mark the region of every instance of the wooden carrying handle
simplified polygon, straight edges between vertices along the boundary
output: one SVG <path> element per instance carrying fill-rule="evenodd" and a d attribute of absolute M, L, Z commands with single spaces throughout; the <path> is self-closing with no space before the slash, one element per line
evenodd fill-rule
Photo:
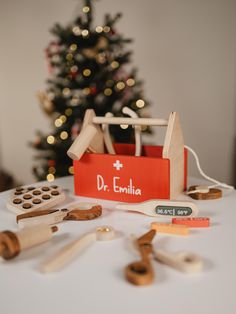
<path fill-rule="evenodd" d="M 122 124 L 131 125 L 142 125 L 147 126 L 145 125 L 152 126 L 167 126 L 168 124 L 168 120 L 164 119 L 160 119 L 154 118 L 153 119 L 149 118 L 135 118 L 115 117 L 103 117 L 95 116 L 94 118 L 93 116 L 92 122 L 95 124 L 107 124 L 118 125 Z"/>

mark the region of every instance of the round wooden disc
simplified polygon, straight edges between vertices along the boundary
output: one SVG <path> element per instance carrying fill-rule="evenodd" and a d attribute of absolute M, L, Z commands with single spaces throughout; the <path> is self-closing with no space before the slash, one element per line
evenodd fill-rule
<path fill-rule="evenodd" d="M 222 191 L 220 189 L 214 188 L 210 188 L 208 193 L 199 193 L 199 192 L 191 194 L 187 194 L 192 198 L 198 200 L 209 200 L 218 199 L 222 197 Z M 196 189 L 197 187 L 197 185 L 193 185 L 195 186 L 191 186 L 188 191 L 192 191 Z"/>
<path fill-rule="evenodd" d="M 20 252 L 20 245 L 19 241 L 17 237 L 13 232 L 9 231 L 4 231 L 0 233 L 0 244 L 2 245 L 3 249 L 1 253 L 1 255 L 5 260 L 9 260 L 17 256 Z"/>

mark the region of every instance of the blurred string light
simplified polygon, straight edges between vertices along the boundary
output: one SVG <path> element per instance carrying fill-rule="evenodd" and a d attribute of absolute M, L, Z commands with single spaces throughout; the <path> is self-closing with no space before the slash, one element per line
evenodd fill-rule
<path fill-rule="evenodd" d="M 78 71 L 78 67 L 75 65 L 73 66 L 72 66 L 70 70 L 72 73 L 76 73 Z"/>
<path fill-rule="evenodd" d="M 84 13 L 88 13 L 90 11 L 90 7 L 88 6 L 84 6 L 82 10 Z"/>
<path fill-rule="evenodd" d="M 54 181 L 55 178 L 53 174 L 52 175 L 51 173 L 47 175 L 47 181 L 50 182 Z"/>
<path fill-rule="evenodd" d="M 60 137 L 62 140 L 66 140 L 68 137 L 68 132 L 64 131 L 63 130 L 60 134 Z"/>
<path fill-rule="evenodd" d="M 79 36 L 81 35 L 81 30 L 79 26 L 74 26 L 72 29 L 72 33 L 73 31 L 74 35 Z"/>
<path fill-rule="evenodd" d="M 115 61 L 112 61 L 111 66 L 114 70 L 115 69 L 119 67 L 119 62 Z"/>
<path fill-rule="evenodd" d="M 67 87 L 65 87 L 62 91 L 63 95 L 65 96 L 69 96 L 71 94 L 71 90 Z"/>
<path fill-rule="evenodd" d="M 145 104 L 144 100 L 140 99 L 136 101 L 136 105 L 138 108 L 142 108 L 146 105 Z"/>
<path fill-rule="evenodd" d="M 110 27 L 108 26 L 104 26 L 103 29 L 104 32 L 106 33 L 110 32 Z"/>
<path fill-rule="evenodd" d="M 66 122 L 67 118 L 65 115 L 61 115 L 60 118 L 64 124 Z"/>
<path fill-rule="evenodd" d="M 135 80 L 133 78 L 129 78 L 129 80 L 128 78 L 126 82 L 127 86 L 131 87 L 135 85 Z"/>
<path fill-rule="evenodd" d="M 70 102 L 72 106 L 77 106 L 79 103 L 79 99 L 77 97 L 73 97 Z"/>
<path fill-rule="evenodd" d="M 90 93 L 90 88 L 86 87 L 87 88 L 84 88 L 82 92 L 83 92 L 84 95 L 89 95 Z"/>
<path fill-rule="evenodd" d="M 119 90 L 123 90 L 125 87 L 125 83 L 121 81 L 120 81 L 116 84 L 116 88 Z"/>
<path fill-rule="evenodd" d="M 55 142 L 55 137 L 51 135 L 50 134 L 47 138 L 47 143 L 50 144 L 54 144 Z"/>
<path fill-rule="evenodd" d="M 110 88 L 106 88 L 104 91 L 104 95 L 106 96 L 110 96 L 112 94 L 112 90 Z"/>
<path fill-rule="evenodd" d="M 97 26 L 95 29 L 96 32 L 99 33 L 103 32 L 103 27 L 101 26 Z"/>
<path fill-rule="evenodd" d="M 68 168 L 68 172 L 71 174 L 74 174 L 74 170 L 73 166 L 71 166 Z"/>
<path fill-rule="evenodd" d="M 71 61 L 73 59 L 73 55 L 70 53 L 69 52 L 66 56 L 66 60 L 69 61 Z"/>
<path fill-rule="evenodd" d="M 83 70 L 83 74 L 86 78 L 87 77 L 91 75 L 91 70 L 89 69 L 85 69 Z"/>
<path fill-rule="evenodd" d="M 74 52 L 74 50 L 75 52 L 77 48 L 77 44 L 74 43 L 70 45 L 69 49 Z"/>
<path fill-rule="evenodd" d="M 122 124 L 121 123 L 120 128 L 125 129 L 129 128 L 128 127 L 128 125 Z"/>
<path fill-rule="evenodd" d="M 73 112 L 71 108 L 67 108 L 65 111 L 65 115 L 69 117 L 70 116 L 71 116 Z"/>
<path fill-rule="evenodd" d="M 63 123 L 61 119 L 56 119 L 54 123 L 56 127 L 60 127 Z"/>
<path fill-rule="evenodd" d="M 89 31 L 86 29 L 84 29 L 84 31 L 83 29 L 81 33 L 83 37 L 87 37 L 89 35 Z"/>

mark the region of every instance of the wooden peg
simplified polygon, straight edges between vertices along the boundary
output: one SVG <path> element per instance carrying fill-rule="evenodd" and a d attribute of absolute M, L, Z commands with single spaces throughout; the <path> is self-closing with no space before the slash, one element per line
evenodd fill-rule
<path fill-rule="evenodd" d="M 199 192 L 188 194 L 191 198 L 198 200 L 209 200 L 218 199 L 222 197 L 222 191 L 220 189 L 216 188 L 210 188 L 208 193 L 203 193 Z M 191 186 L 188 191 L 195 191 L 193 190 L 198 189 L 198 187 L 197 185 L 193 185 L 195 186 Z"/>
<path fill-rule="evenodd" d="M 209 227 L 210 225 L 210 218 L 204 217 L 194 217 L 192 218 L 172 218 L 172 224 L 184 225 L 189 227 L 196 228 L 200 228 Z"/>
<path fill-rule="evenodd" d="M 188 226 L 184 225 L 182 225 L 166 223 L 152 222 L 151 224 L 151 228 L 155 230 L 158 233 L 165 233 L 175 235 L 187 236 L 189 234 L 189 230 Z"/>
<path fill-rule="evenodd" d="M 52 238 L 52 234 L 58 230 L 57 226 L 50 227 L 44 224 L 43 224 L 32 227 L 25 228 L 15 233 L 11 231 L 4 231 L 0 233 L 0 255 L 6 260 L 14 259 L 18 254 L 22 251 L 50 240 Z"/>

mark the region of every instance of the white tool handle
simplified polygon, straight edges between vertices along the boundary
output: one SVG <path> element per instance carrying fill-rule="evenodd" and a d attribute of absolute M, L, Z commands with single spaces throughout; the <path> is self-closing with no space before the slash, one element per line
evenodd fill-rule
<path fill-rule="evenodd" d="M 107 124 L 103 124 L 102 127 L 104 135 L 104 139 L 105 145 L 109 154 L 114 154 L 112 155 L 116 154 L 114 149 L 110 134 L 109 129 L 109 125 Z M 105 117 L 109 118 L 114 116 L 113 115 L 111 112 L 107 112 L 105 116 Z"/>
<path fill-rule="evenodd" d="M 156 119 L 146 118 L 134 118 L 114 117 L 109 117 L 111 118 L 106 117 L 102 117 L 96 116 L 98 117 L 94 117 L 92 121 L 96 124 L 109 124 L 118 125 L 122 124 L 131 125 L 142 125 L 147 126 L 145 125 L 152 126 L 150 125 L 157 126 L 167 126 L 168 124 L 168 120 L 164 119 L 160 119 L 154 118 Z"/>
<path fill-rule="evenodd" d="M 201 258 L 195 254 L 190 252 L 182 251 L 184 252 L 171 253 L 161 250 L 157 250 L 153 252 L 154 254 L 155 259 L 156 259 L 162 263 L 163 263 L 180 271 L 188 273 L 192 273 L 199 272 L 201 271 L 203 266 L 203 262 Z"/>
<path fill-rule="evenodd" d="M 42 264 L 40 268 L 42 272 L 47 273 L 56 271 L 60 269 L 68 263 L 76 256 L 84 250 L 89 246 L 96 241 L 97 235 L 96 237 L 96 232 L 92 232 L 94 233 L 89 233 L 77 239 L 65 246 L 57 253 L 52 256 Z"/>
<path fill-rule="evenodd" d="M 141 127 L 138 125 L 137 125 L 134 127 L 135 131 L 135 156 L 140 156 L 141 154 Z M 123 113 L 128 115 L 133 118 L 138 118 L 138 116 L 136 112 L 127 107 L 124 107 L 122 110 Z"/>
<path fill-rule="evenodd" d="M 151 200 L 140 203 L 134 203 L 130 204 L 130 203 L 125 204 L 121 203 L 116 205 L 116 209 L 133 211 L 140 212 L 147 215 L 155 217 L 178 217 L 190 217 L 197 216 L 198 212 L 197 205 L 192 202 L 181 201 L 159 200 Z M 181 208 L 183 208 L 182 210 L 183 214 L 181 215 L 174 214 L 174 211 L 179 210 L 177 211 L 181 212 Z M 190 215 L 185 213 L 188 211 L 188 207 L 191 211 Z M 161 207 L 170 208 L 166 209 L 166 213 L 165 215 L 165 209 L 161 210 Z M 168 210 L 171 213 L 171 214 L 168 214 Z M 173 208 L 173 210 L 170 209 L 172 208 Z M 160 207 L 160 209 L 157 208 Z M 162 211 L 163 213 L 160 212 Z"/>
<path fill-rule="evenodd" d="M 51 227 L 45 224 L 41 224 L 39 225 L 25 228 L 17 232 L 17 237 L 19 241 L 21 250 L 27 249 L 39 244 L 49 241 L 52 237 L 53 232 Z"/>
<path fill-rule="evenodd" d="M 18 221 L 18 225 L 20 229 L 27 227 L 34 226 L 39 224 L 54 225 L 59 223 L 63 221 L 63 219 L 68 213 L 68 211 L 65 212 L 61 211 L 56 211 L 58 212 L 50 213 L 50 214 L 33 217 L 32 217 L 21 219 Z"/>

